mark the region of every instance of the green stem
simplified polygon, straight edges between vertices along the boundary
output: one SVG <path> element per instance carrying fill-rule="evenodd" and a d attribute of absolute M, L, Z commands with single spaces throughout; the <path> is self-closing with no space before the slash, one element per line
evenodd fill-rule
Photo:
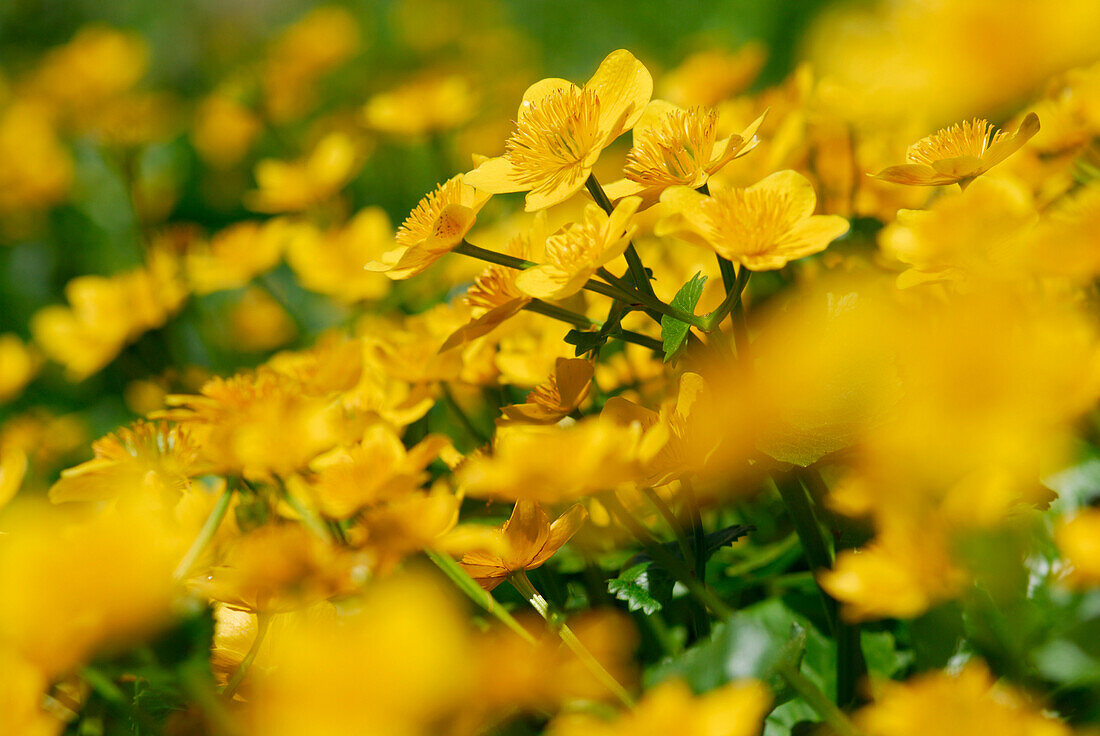
<path fill-rule="evenodd" d="M 818 715 L 825 723 L 829 725 L 838 736 L 861 736 L 860 732 L 848 718 L 813 682 L 808 679 L 790 662 L 781 662 L 777 667 L 777 672 L 788 684 Z"/>
<path fill-rule="evenodd" d="M 302 523 L 306 525 L 314 534 L 327 541 L 336 542 L 331 529 L 325 524 L 323 520 L 291 493 L 281 478 L 277 478 L 277 483 L 285 501 L 298 515 Z"/>
<path fill-rule="evenodd" d="M 733 614 L 733 610 L 720 599 L 715 594 L 693 575 L 686 562 L 680 560 L 674 555 L 666 551 L 644 526 L 631 515 L 614 493 L 610 492 L 600 498 L 609 511 L 642 545 L 648 555 L 672 574 L 677 580 L 683 584 L 694 597 L 720 619 L 725 620 Z"/>
<path fill-rule="evenodd" d="M 744 316 L 742 297 L 743 292 L 748 282 L 750 271 L 742 267 L 739 273 L 734 277 L 731 288 L 727 287 L 727 294 L 720 306 L 704 317 L 706 325 L 705 330 L 710 331 L 717 328 L 721 321 L 732 312 Z M 738 328 L 736 315 L 734 320 L 735 336 L 736 336 Z M 747 336 L 743 341 L 747 346 Z M 723 272 L 723 278 L 724 284 L 726 279 Z M 739 348 L 739 354 L 741 354 L 741 348 Z"/>
<path fill-rule="evenodd" d="M 540 300 L 534 299 L 524 307 L 524 310 L 540 314 L 580 328 L 594 327 L 599 329 L 604 325 L 581 314 Z M 640 345 L 655 350 L 663 350 L 662 343 L 657 339 L 628 330 L 617 329 L 608 333 L 609 336 L 627 342 Z"/>
<path fill-rule="evenodd" d="M 782 498 L 790 516 L 802 545 L 803 551 L 815 579 L 819 572 L 831 569 L 833 560 L 831 552 L 827 544 L 822 527 L 803 485 L 786 482 L 780 484 L 770 477 L 770 482 Z M 831 631 L 835 633 L 837 625 L 837 619 L 834 601 L 822 591 L 822 597 Z"/>
<path fill-rule="evenodd" d="M 476 427 L 462 408 L 458 403 L 446 382 L 440 382 L 441 394 L 443 402 L 458 421 L 466 433 L 479 447 L 488 444 L 490 438 L 483 432 Z"/>
<path fill-rule="evenodd" d="M 746 313 L 742 296 L 752 272 L 742 266 L 737 276 L 737 284 L 735 289 L 737 296 L 731 310 L 733 321 L 734 341 L 738 357 L 747 366 L 751 366 L 750 349 L 750 344 Z"/>
<path fill-rule="evenodd" d="M 671 317 L 704 330 L 708 329 L 706 318 L 692 314 L 666 304 L 655 297 L 640 292 L 620 278 L 615 276 L 603 267 L 597 270 L 597 275 L 604 279 L 613 287 L 621 292 L 620 299 L 628 303 L 639 304 L 659 314 Z"/>
<path fill-rule="evenodd" d="M 234 491 L 234 483 L 227 479 L 225 487 L 206 520 L 198 535 L 173 573 L 173 578 L 177 581 L 183 580 L 187 576 L 198 559 L 210 544 L 226 514 Z"/>
<path fill-rule="evenodd" d="M 654 292 L 645 268 L 633 243 L 627 245 L 624 255 L 627 261 L 629 272 L 635 287 L 648 296 L 655 297 Z M 591 173 L 586 181 L 586 186 L 596 203 L 610 216 L 614 208 L 612 204 L 593 173 Z"/>
<path fill-rule="evenodd" d="M 626 689 L 614 678 L 560 617 L 552 615 L 548 603 L 534 587 L 527 576 L 525 570 L 520 569 L 512 573 L 509 579 L 513 585 L 529 602 L 544 620 L 546 620 L 564 642 L 599 681 L 621 701 L 627 708 L 635 708 L 635 701 Z"/>
<path fill-rule="evenodd" d="M 272 613 L 264 612 L 257 612 L 257 623 L 256 634 L 250 647 L 240 664 L 227 683 L 221 694 L 226 698 L 232 698 L 247 674 L 261 647 L 269 627 Z"/>
<path fill-rule="evenodd" d="M 699 505 L 691 482 L 684 477 L 681 481 L 681 486 L 684 492 L 692 529 L 693 565 L 694 574 L 700 583 L 706 586 L 706 550 L 705 531 L 703 527 Z M 696 616 L 696 632 L 699 637 L 705 636 L 710 630 L 709 622 L 704 616 Z"/>
<path fill-rule="evenodd" d="M 678 518 L 668 505 L 652 487 L 643 486 L 642 491 L 669 525 L 685 560 L 692 560 L 693 556 L 685 531 Z"/>
<path fill-rule="evenodd" d="M 429 549 L 424 551 L 429 559 L 469 598 L 488 613 L 492 615 L 511 630 L 530 644 L 536 644 L 534 637 L 516 621 L 514 617 L 496 601 L 490 593 L 482 588 L 466 571 L 462 566 L 449 555 Z"/>
<path fill-rule="evenodd" d="M 716 254 L 716 258 L 722 278 L 724 288 L 727 294 L 733 292 L 737 279 L 737 274 L 734 264 L 728 259 Z"/>

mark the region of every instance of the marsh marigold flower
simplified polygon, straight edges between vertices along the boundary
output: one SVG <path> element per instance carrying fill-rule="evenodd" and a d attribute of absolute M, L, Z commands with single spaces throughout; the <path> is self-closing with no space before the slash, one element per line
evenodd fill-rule
<path fill-rule="evenodd" d="M 380 258 L 393 244 L 394 232 L 388 216 L 380 207 L 370 206 L 360 211 L 343 226 L 324 232 L 311 227 L 304 228 L 300 237 L 291 238 L 287 245 L 286 259 L 302 286 L 312 291 L 330 296 L 342 302 L 351 303 L 382 298 L 391 290 L 391 282 L 384 275 L 366 270 L 366 265 Z"/>
<path fill-rule="evenodd" d="M 964 736 L 978 732 L 1009 734 L 1016 736 L 1070 736 L 1072 730 L 1054 717 L 1046 715 L 1022 693 L 1007 685 L 999 684 L 983 662 L 974 659 L 957 673 L 933 672 L 918 675 L 903 683 L 893 682 L 883 683 L 875 703 L 862 709 L 855 715 L 856 725 L 869 736 L 917 736 L 932 733 L 944 736 Z"/>
<path fill-rule="evenodd" d="M 261 160 L 256 166 L 255 173 L 258 190 L 247 193 L 246 204 L 251 210 L 268 213 L 289 212 L 304 210 L 333 196 L 349 182 L 361 165 L 362 153 L 361 146 L 343 133 L 335 132 L 327 135 L 318 142 L 309 155 L 299 160 L 289 162 L 272 159 Z"/>
<path fill-rule="evenodd" d="M 18 396 L 26 385 L 31 381 L 37 372 L 41 361 L 36 351 L 31 346 L 25 345 L 17 335 L 9 333 L 0 333 L 0 405 Z"/>
<path fill-rule="evenodd" d="M 523 404 L 502 407 L 503 419 L 498 419 L 498 423 L 507 423 L 552 424 L 573 412 L 588 395 L 594 371 L 594 364 L 590 360 L 579 358 L 557 358 L 553 374 L 543 383 L 535 387 L 527 396 L 527 401 Z"/>
<path fill-rule="evenodd" d="M 719 255 L 754 271 L 779 269 L 791 261 L 822 251 L 834 240 L 848 231 L 849 224 L 843 217 L 832 215 L 813 215 L 817 197 L 809 180 L 797 172 L 788 170 L 775 173 L 747 188 L 715 189 L 708 197 L 687 186 L 671 187 L 660 198 L 667 203 L 674 214 L 658 223 L 657 234 L 673 234 L 711 248 Z"/>
<path fill-rule="evenodd" d="M 521 500 L 516 502 L 512 514 L 500 530 L 506 552 L 502 555 L 474 552 L 463 555 L 460 562 L 469 574 L 486 590 L 492 590 L 514 572 L 535 569 L 543 564 L 577 532 L 587 517 L 587 511 L 579 504 L 574 505 L 552 523 L 548 514 L 537 502 Z"/>
<path fill-rule="evenodd" d="M 640 193 L 645 201 L 656 200 L 662 190 L 672 185 L 682 185 L 697 189 L 705 184 L 713 174 L 730 162 L 752 151 L 758 143 L 756 132 L 765 117 L 760 116 L 741 132 L 718 139 L 718 112 L 713 109 L 697 107 L 684 110 L 662 100 L 653 100 L 633 129 L 633 146 L 628 153 L 624 179 L 607 186 L 607 195 L 613 199 Z"/>
<path fill-rule="evenodd" d="M 528 88 L 519 109 L 515 131 L 506 143 L 504 155 L 484 162 L 467 176 L 467 181 L 479 189 L 493 193 L 527 191 L 525 209 L 535 211 L 563 202 L 583 188 L 602 150 L 639 120 L 652 93 L 652 77 L 646 68 L 629 52 L 620 49 L 606 57 L 590 80 L 582 87 L 558 78 L 543 79 Z"/>
<path fill-rule="evenodd" d="M 491 196 L 474 188 L 463 174 L 458 174 L 442 184 L 422 199 L 398 229 L 396 235 L 397 248 L 382 255 L 381 259 L 366 265 L 367 270 L 385 272 L 390 279 L 403 280 L 419 274 L 441 257 L 458 246 L 475 223 L 477 214 Z"/>
<path fill-rule="evenodd" d="M 382 133 L 415 137 L 452 130 L 459 127 L 471 119 L 476 111 L 476 96 L 469 83 L 462 75 L 430 75 L 411 81 L 395 89 L 373 96 L 363 109 L 363 117 L 368 127 Z"/>
<path fill-rule="evenodd" d="M 995 131 L 988 121 L 975 118 L 941 130 L 914 143 L 906 151 L 906 164 L 889 167 L 875 176 L 878 178 L 900 184 L 927 186 L 958 183 L 963 189 L 975 178 L 999 163 L 1018 150 L 1039 130 L 1040 124 L 1036 113 L 1028 113 L 1014 134 L 1009 134 L 1005 131 Z"/>
<path fill-rule="evenodd" d="M 596 204 L 586 205 L 581 221 L 570 224 L 547 239 L 545 245 L 545 263 L 525 270 L 516 277 L 515 285 L 522 292 L 534 298 L 561 299 L 579 292 L 587 281 L 597 270 L 624 253 L 637 228 L 631 221 L 642 201 L 637 197 L 627 197 L 618 203 L 609 216 Z"/>

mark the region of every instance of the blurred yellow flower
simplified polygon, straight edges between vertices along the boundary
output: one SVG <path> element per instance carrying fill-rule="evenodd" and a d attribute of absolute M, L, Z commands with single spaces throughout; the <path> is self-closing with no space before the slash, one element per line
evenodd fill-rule
<path fill-rule="evenodd" d="M 532 212 L 563 202 L 584 187 L 602 150 L 639 120 L 652 93 L 652 79 L 647 69 L 629 52 L 619 49 L 607 56 L 589 81 L 582 88 L 558 77 L 541 80 L 527 89 L 517 115 L 516 129 L 507 142 L 504 156 L 487 160 L 467 175 L 468 183 L 486 192 L 495 193 L 527 191 L 525 209 Z"/>
<path fill-rule="evenodd" d="M 291 342 L 298 334 L 297 326 L 289 313 L 266 289 L 251 287 L 244 291 L 240 299 L 232 308 L 229 315 L 229 333 L 232 344 L 237 350 L 248 352 L 259 352 L 268 351 Z"/>
<path fill-rule="evenodd" d="M 318 141 L 308 156 L 296 161 L 288 162 L 272 159 L 261 160 L 254 169 L 258 189 L 247 194 L 244 204 L 254 211 L 269 213 L 302 211 L 335 195 L 353 178 L 361 165 L 363 154 L 362 147 L 344 133 L 332 132 Z"/>
<path fill-rule="evenodd" d="M 188 243 L 184 263 L 188 279 L 194 292 L 200 295 L 244 286 L 255 277 L 273 269 L 279 262 L 287 242 L 295 239 L 305 227 L 277 217 L 264 223 L 245 221 L 235 223 L 214 234 L 208 241 L 194 240 Z"/>
<path fill-rule="evenodd" d="M 661 201 L 668 204 L 673 213 L 657 224 L 658 235 L 676 235 L 711 248 L 719 255 L 754 271 L 780 269 L 789 262 L 824 250 L 831 242 L 845 233 L 849 227 L 847 220 L 835 215 L 814 215 L 816 196 L 811 183 L 802 175 L 790 170 L 775 173 L 747 188 L 714 189 L 708 197 L 687 186 L 670 187 L 662 194 Z"/>
<path fill-rule="evenodd" d="M 373 96 L 363 108 L 363 117 L 368 127 L 382 133 L 416 137 L 453 130 L 470 120 L 476 112 L 476 96 L 467 79 L 457 74 L 433 75 L 414 80 L 389 91 Z"/>
<path fill-rule="evenodd" d="M 585 207 L 582 219 L 566 226 L 560 231 L 548 237 L 545 243 L 545 263 L 524 270 L 516 277 L 515 285 L 518 290 L 531 297 L 545 299 L 561 299 L 577 293 L 597 270 L 624 253 L 638 227 L 631 221 L 642 201 L 637 197 L 628 197 L 621 200 L 609 215 L 597 205 L 589 204 Z"/>
<path fill-rule="evenodd" d="M 939 131 L 911 145 L 906 152 L 906 164 L 888 167 L 877 174 L 877 178 L 901 184 L 927 186 L 958 183 L 963 189 L 973 180 L 1020 149 L 1041 127 L 1036 113 L 1028 113 L 1015 133 L 1010 135 L 1005 130 L 995 132 L 990 122 L 976 118 Z"/>
<path fill-rule="evenodd" d="M 385 272 L 388 277 L 395 280 L 407 279 L 422 272 L 437 260 L 460 244 L 476 221 L 477 214 L 489 199 L 490 195 L 471 187 L 467 176 L 458 174 L 442 184 L 422 199 L 398 229 L 396 236 L 397 248 L 383 254 L 380 260 L 367 265 L 368 270 Z"/>
<path fill-rule="evenodd" d="M 10 443 L 6 444 L 0 441 L 0 509 L 7 505 L 19 491 L 24 479 L 28 466 L 28 458 L 25 450 Z"/>
<path fill-rule="evenodd" d="M 691 54 L 675 68 L 669 71 L 660 78 L 658 85 L 660 96 L 679 106 L 713 106 L 731 98 L 746 89 L 753 81 L 763 66 L 767 55 L 766 47 L 762 43 L 751 41 L 734 50 L 713 48 Z"/>
<path fill-rule="evenodd" d="M 40 365 L 40 357 L 32 346 L 26 345 L 17 335 L 10 333 L 0 333 L 0 405 L 17 397 L 34 377 Z"/>
<path fill-rule="evenodd" d="M 380 299 L 390 292 L 391 281 L 383 275 L 366 270 L 367 264 L 380 259 L 393 242 L 394 234 L 388 215 L 380 207 L 370 206 L 359 211 L 343 226 L 323 232 L 303 226 L 299 235 L 290 239 L 287 244 L 286 259 L 303 287 L 348 303 Z"/>
<path fill-rule="evenodd" d="M 948 736 L 967 736 L 976 732 L 1011 734 L 1021 736 L 1071 736 L 1071 729 L 1054 717 L 1047 715 L 1023 693 L 1006 684 L 998 683 L 986 665 L 980 660 L 972 660 L 956 673 L 936 671 L 918 675 L 905 682 L 883 682 L 874 703 L 860 710 L 855 717 L 856 725 L 868 736 L 921 736 L 932 733 Z"/>
<path fill-rule="evenodd" d="M 1069 564 L 1065 578 L 1066 582 L 1076 588 L 1100 587 L 1100 509 L 1088 508 L 1080 511 L 1068 519 L 1064 519 L 1055 527 L 1055 538 L 1059 551 Z"/>
<path fill-rule="evenodd" d="M 482 552 L 468 552 L 459 561 L 469 574 L 486 590 L 492 590 L 514 572 L 533 569 L 541 566 L 577 532 L 587 518 L 587 512 L 582 505 L 576 504 L 552 522 L 548 514 L 536 501 L 518 500 L 510 517 L 501 528 L 500 532 L 506 552 L 501 555 Z"/>
<path fill-rule="evenodd" d="M 4 160 L 4 166 L 0 168 L 0 212 L 13 212 L 23 208 L 40 208 L 58 203 L 67 196 L 72 183 L 75 168 L 70 154 L 58 139 L 53 117 L 45 107 L 31 102 L 18 101 L 0 111 L 0 160 Z"/>
<path fill-rule="evenodd" d="M 94 111 L 94 106 L 131 89 L 144 75 L 148 67 L 149 48 L 144 39 L 136 35 L 94 23 L 81 28 L 68 43 L 52 49 L 41 62 L 30 81 L 32 92 L 76 113 Z"/>
<path fill-rule="evenodd" d="M 648 689 L 636 709 L 610 722 L 588 714 L 563 714 L 554 719 L 548 732 L 552 736 L 665 736 L 672 733 L 681 736 L 756 736 L 762 731 L 764 719 L 771 705 L 771 694 L 762 683 L 752 680 L 729 683 L 697 697 L 682 680 L 668 680 Z"/>
<path fill-rule="evenodd" d="M 255 113 L 239 101 L 228 95 L 216 93 L 207 97 L 199 104 L 190 134 L 193 145 L 204 161 L 215 168 L 228 168 L 234 166 L 245 156 L 262 127 L 262 122 Z"/>

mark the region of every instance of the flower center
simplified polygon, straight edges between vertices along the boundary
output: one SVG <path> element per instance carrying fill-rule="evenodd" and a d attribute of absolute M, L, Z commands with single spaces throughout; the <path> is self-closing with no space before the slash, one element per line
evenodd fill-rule
<path fill-rule="evenodd" d="M 538 102 L 527 104 L 521 114 L 515 131 L 506 143 L 505 157 L 516 167 L 518 181 L 523 184 L 537 184 L 559 176 L 583 162 L 598 144 L 600 103 L 594 92 L 573 86 L 554 91 Z"/>
<path fill-rule="evenodd" d="M 689 110 L 676 110 L 665 115 L 660 124 L 642 132 L 628 155 L 625 175 L 627 179 L 648 186 L 660 186 L 678 184 L 691 185 L 709 163 L 716 138 L 718 112 L 697 107 Z"/>
<path fill-rule="evenodd" d="M 913 144 L 907 152 L 907 159 L 913 163 L 932 165 L 934 161 L 962 156 L 981 157 L 990 145 L 1008 136 L 1006 131 L 993 132 L 993 127 L 988 121 L 976 118 L 941 130 Z"/>
<path fill-rule="evenodd" d="M 462 203 L 463 184 L 462 175 L 460 174 L 440 185 L 422 199 L 398 229 L 395 235 L 396 242 L 400 245 L 411 247 L 425 240 L 432 232 L 443 209 L 449 205 Z"/>
<path fill-rule="evenodd" d="M 734 189 L 726 191 L 718 191 L 702 204 L 715 240 L 727 242 L 733 251 L 749 255 L 763 254 L 772 249 L 794 224 L 796 219 L 789 194 L 781 192 L 747 189 Z"/>
<path fill-rule="evenodd" d="M 546 255 L 549 262 L 570 273 L 580 270 L 596 262 L 605 245 L 606 238 L 605 227 L 606 221 L 601 212 L 588 210 L 580 222 L 572 223 L 560 232 L 548 238 L 546 242 Z"/>

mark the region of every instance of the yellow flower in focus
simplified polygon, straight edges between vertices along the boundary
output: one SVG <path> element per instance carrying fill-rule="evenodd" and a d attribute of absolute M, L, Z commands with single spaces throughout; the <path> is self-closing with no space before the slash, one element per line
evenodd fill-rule
<path fill-rule="evenodd" d="M 255 277 L 273 269 L 281 258 L 285 244 L 295 239 L 307 227 L 278 218 L 264 223 L 246 221 L 235 223 L 214 234 L 208 243 L 196 240 L 188 244 L 184 263 L 188 279 L 194 292 L 200 295 L 244 286 Z"/>
<path fill-rule="evenodd" d="M 662 100 L 653 100 L 633 129 L 633 146 L 628 153 L 624 180 L 607 186 L 606 193 L 612 199 L 641 193 L 645 202 L 655 201 L 663 190 L 669 186 L 682 185 L 697 189 L 705 185 L 713 174 L 730 162 L 747 154 L 757 146 L 756 132 L 763 121 L 764 114 L 757 118 L 740 133 L 718 140 L 718 113 L 715 109 L 697 107 L 684 110 Z"/>
<path fill-rule="evenodd" d="M 546 262 L 523 271 L 516 277 L 515 284 L 517 289 L 529 296 L 542 299 L 561 299 L 577 293 L 597 270 L 624 253 L 638 227 L 631 221 L 642 201 L 639 197 L 627 197 L 620 201 L 609 216 L 597 204 L 586 205 L 581 221 L 570 224 L 546 239 L 545 248 Z"/>
<path fill-rule="evenodd" d="M 554 371 L 547 381 L 535 387 L 527 396 L 524 404 L 505 406 L 501 408 L 503 416 L 497 423 L 554 424 L 577 409 L 580 404 L 588 395 L 594 371 L 594 362 L 580 358 L 557 358 Z"/>
<path fill-rule="evenodd" d="M 309 228 L 302 228 L 300 235 L 289 240 L 286 255 L 287 261 L 303 287 L 348 303 L 380 299 L 386 296 L 391 288 L 390 280 L 383 275 L 366 270 L 367 265 L 381 258 L 392 245 L 394 234 L 388 215 L 379 207 L 371 206 L 359 211 L 345 226 L 324 232 Z"/>
<path fill-rule="evenodd" d="M 98 650 L 118 645 L 131 646 L 170 621 L 175 588 L 170 574 L 182 553 L 168 529 L 146 514 L 107 514 L 78 522 L 56 509 L 27 505 L 6 511 L 0 546 L 0 649 L 15 650 L 52 680 L 87 660 Z"/>
<path fill-rule="evenodd" d="M 933 732 L 939 736 L 968 736 L 975 733 L 996 733 L 1014 736 L 1070 736 L 1072 730 L 1054 717 L 1045 715 L 1026 695 L 1005 684 L 999 684 L 981 660 L 971 660 L 958 673 L 936 671 L 918 675 L 905 682 L 884 682 L 874 703 L 861 709 L 855 716 L 856 725 L 868 736 L 924 736 Z"/>
<path fill-rule="evenodd" d="M 758 736 L 772 701 L 769 690 L 759 681 L 747 680 L 729 683 L 697 697 L 682 680 L 669 680 L 647 690 L 636 709 L 610 722 L 588 714 L 563 714 L 553 721 L 548 732 L 551 736 L 669 736 Z"/>
<path fill-rule="evenodd" d="M 593 416 L 568 427 L 520 425 L 500 428 L 497 432 L 492 456 L 474 455 L 458 470 L 459 484 L 470 496 L 533 501 L 550 504 L 572 500 L 636 480 L 639 476 L 633 449 L 640 435 L 640 428 L 620 426 Z"/>
<path fill-rule="evenodd" d="M 153 506 L 171 507 L 189 486 L 189 478 L 196 474 L 200 448 L 185 429 L 162 422 L 151 423 L 139 420 L 130 426 L 120 429 L 93 442 L 94 458 L 75 467 L 62 471 L 61 478 L 50 488 L 49 497 L 53 503 L 100 501 L 125 496 L 141 497 Z"/>
<path fill-rule="evenodd" d="M 1059 551 L 1070 565 L 1065 579 L 1068 584 L 1076 588 L 1100 587 L 1100 509 L 1089 508 L 1081 511 L 1068 520 L 1063 520 L 1055 527 L 1055 538 Z"/>
<path fill-rule="evenodd" d="M 0 212 L 15 212 L 23 208 L 42 208 L 58 203 L 66 197 L 72 184 L 74 169 L 72 157 L 58 138 L 52 115 L 45 107 L 31 102 L 17 102 L 0 111 L 0 159 L 5 163 L 0 169 Z"/>
<path fill-rule="evenodd" d="M 674 214 L 657 223 L 657 235 L 673 234 L 710 247 L 719 255 L 753 271 L 780 269 L 789 262 L 822 251 L 834 240 L 847 232 L 849 225 L 846 219 L 835 215 L 814 215 L 817 197 L 809 180 L 797 172 L 787 170 L 775 173 L 747 188 L 716 189 L 706 196 L 685 185 L 668 188 L 661 196 L 661 201 L 667 203 Z"/>
<path fill-rule="evenodd" d="M 331 620 L 314 620 L 274 642 L 268 654 L 269 669 L 254 679 L 244 717 L 245 732 L 257 736 L 330 736 L 345 733 L 427 736 L 440 733 L 441 724 L 451 723 L 467 702 L 471 664 L 475 655 L 466 627 L 466 614 L 440 584 L 425 576 L 407 574 L 373 584 L 357 612 Z"/>
<path fill-rule="evenodd" d="M 587 512 L 582 505 L 576 504 L 552 522 L 547 514 L 536 501 L 518 500 L 515 504 L 511 516 L 500 529 L 506 551 L 502 556 L 478 551 L 464 554 L 460 562 L 469 574 L 486 590 L 492 590 L 514 572 L 533 569 L 541 566 L 577 532 L 587 518 Z"/>
<path fill-rule="evenodd" d="M 477 188 L 494 194 L 527 191 L 525 207 L 528 212 L 543 209 L 564 201 L 582 189 L 603 149 L 638 122 L 652 94 L 652 77 L 646 68 L 629 52 L 619 49 L 607 56 L 589 81 L 582 88 L 560 78 L 544 79 L 527 88 L 518 112 L 515 131 L 506 143 L 504 155 L 484 162 L 467 175 L 467 181 Z"/>
<path fill-rule="evenodd" d="M 952 192 L 939 198 L 925 210 L 899 210 L 896 221 L 887 226 L 879 235 L 881 247 L 885 253 L 910 266 L 897 280 L 898 288 L 904 288 L 931 281 L 962 281 L 967 279 L 1025 275 L 1024 250 L 1027 235 L 1038 219 L 1030 194 L 1020 185 L 1007 180 L 984 178 L 962 192 Z"/>
<path fill-rule="evenodd" d="M 439 186 L 420 201 L 396 232 L 397 248 L 382 255 L 381 259 L 368 265 L 368 270 L 385 272 L 390 279 L 399 280 L 407 279 L 422 272 L 438 259 L 458 246 L 476 222 L 477 214 L 488 201 L 489 195 L 471 186 L 466 175 L 458 174 Z"/>
<path fill-rule="evenodd" d="M 245 203 L 251 210 L 268 213 L 291 212 L 305 210 L 336 195 L 354 176 L 361 165 L 363 153 L 360 146 L 344 133 L 334 132 L 321 138 L 307 157 L 291 162 L 269 159 L 262 160 L 256 165 L 255 174 L 258 190 L 246 194 Z"/>
<path fill-rule="evenodd" d="M 284 307 L 265 289 L 254 287 L 247 289 L 229 313 L 229 328 L 231 343 L 236 350 L 247 352 L 259 352 L 268 351 L 291 342 L 298 334 L 297 325 Z"/>
<path fill-rule="evenodd" d="M 924 186 L 958 183 L 963 189 L 974 179 L 1017 151 L 1039 130 L 1040 124 L 1036 113 L 1028 113 L 1015 133 L 1010 135 L 1005 130 L 995 132 L 990 122 L 976 118 L 939 131 L 911 145 L 906 152 L 906 164 L 889 167 L 875 176 L 880 179 L 901 184 Z"/>
<path fill-rule="evenodd" d="M 25 345 L 16 334 L 0 333 L 0 405 L 17 397 L 34 377 L 40 365 L 40 358 L 33 347 Z"/>
<path fill-rule="evenodd" d="M 215 168 L 224 169 L 234 166 L 245 156 L 262 127 L 262 122 L 256 114 L 242 103 L 227 95 L 215 93 L 204 99 L 199 105 L 190 135 L 193 144 L 203 161 Z"/>
<path fill-rule="evenodd" d="M 363 110 L 363 116 L 368 127 L 381 133 L 416 137 L 453 130 L 470 120 L 476 111 L 476 96 L 468 81 L 460 75 L 425 76 L 397 88 L 374 96 L 368 101 Z"/>

